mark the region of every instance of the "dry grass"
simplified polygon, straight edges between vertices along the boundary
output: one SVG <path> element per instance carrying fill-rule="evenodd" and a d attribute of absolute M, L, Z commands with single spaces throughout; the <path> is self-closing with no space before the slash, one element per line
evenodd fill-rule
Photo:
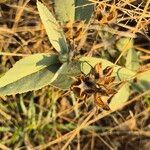
<path fill-rule="evenodd" d="M 109 150 L 124 149 L 148 150 L 150 145 L 150 109 L 146 102 L 149 91 L 145 91 L 138 93 L 132 92 L 129 101 L 124 104 L 124 107 L 120 108 L 116 111 L 100 112 L 97 113 L 92 99 L 88 99 L 86 108 L 83 102 L 78 102 L 70 95 L 48 86 L 35 92 L 30 92 L 20 95 L 15 95 L 7 97 L 2 97 L 0 103 L 0 148 L 5 150 L 12 149 L 64 149 L 90 150 L 102 149 Z M 68 23 L 63 27 L 69 44 L 72 49 L 78 53 L 78 56 L 89 56 L 104 57 L 119 65 L 124 65 L 121 60 L 121 57 L 127 49 L 123 47 L 122 51 L 112 55 L 110 51 L 115 51 L 116 43 L 121 37 L 129 37 L 134 40 L 134 47 L 136 51 L 140 53 L 141 70 L 144 71 L 149 69 L 150 53 L 150 0 L 121 0 L 110 2 L 107 0 L 103 0 L 99 2 L 95 0 L 90 0 L 99 6 L 95 11 L 95 15 L 91 18 L 91 22 L 87 26 L 83 21 L 78 21 L 73 24 Z M 49 42 L 43 26 L 39 17 L 35 0 L 7 0 L 7 2 L 0 4 L 0 47 L 1 53 L 0 62 L 0 71 L 1 75 L 5 72 L 17 61 L 22 57 L 36 53 L 54 53 L 56 52 Z M 106 31 L 108 35 L 101 35 L 101 40 L 99 36 L 98 38 L 97 27 L 101 26 L 101 31 Z M 45 0 L 45 4 L 53 11 L 53 6 L 51 2 Z M 99 13 L 105 9 L 107 10 L 104 16 Z M 112 39 L 107 39 L 110 34 Z M 106 52 L 106 56 L 102 56 L 104 52 Z M 110 49 L 108 53 L 106 49 Z M 90 29 L 92 32 L 88 33 Z"/>

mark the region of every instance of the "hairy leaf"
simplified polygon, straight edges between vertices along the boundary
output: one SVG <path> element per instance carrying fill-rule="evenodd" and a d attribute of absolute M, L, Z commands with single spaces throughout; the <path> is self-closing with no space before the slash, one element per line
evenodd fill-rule
<path fill-rule="evenodd" d="M 52 79 L 52 80 L 51 84 L 56 87 L 61 89 L 65 90 L 70 88 L 70 86 L 74 80 L 73 81 L 73 77 L 74 77 L 81 74 L 80 64 L 81 63 L 77 61 L 73 61 L 69 63 L 64 63 L 56 73 Z"/>
<path fill-rule="evenodd" d="M 0 95 L 9 95 L 19 93 L 28 92 L 26 91 L 36 90 L 42 88 L 42 87 L 47 85 L 50 84 L 52 78 L 59 67 L 58 62 L 58 57 L 55 55 L 50 55 L 36 54 L 24 58 L 17 62 L 4 76 L 0 78 Z"/>
<path fill-rule="evenodd" d="M 46 32 L 51 43 L 56 50 L 61 53 L 66 53 L 68 52 L 68 48 L 64 33 L 63 32 L 63 31 L 54 17 L 51 13 L 47 8 L 47 7 L 42 4 L 41 2 L 37 1 L 37 6 L 41 20 L 42 20 L 42 24 L 43 23 L 46 30 Z"/>
<path fill-rule="evenodd" d="M 139 67 L 139 59 L 136 51 L 132 48 L 130 49 L 129 49 L 127 54 L 126 61 L 126 68 L 130 69 L 131 70 L 136 71 Z"/>
<path fill-rule="evenodd" d="M 124 105 L 124 103 L 128 100 L 130 93 L 129 83 L 125 83 L 119 90 L 118 93 L 115 94 L 115 95 L 112 99 L 109 105 L 109 107 L 112 109 L 110 110 L 115 110 L 119 108 Z"/>

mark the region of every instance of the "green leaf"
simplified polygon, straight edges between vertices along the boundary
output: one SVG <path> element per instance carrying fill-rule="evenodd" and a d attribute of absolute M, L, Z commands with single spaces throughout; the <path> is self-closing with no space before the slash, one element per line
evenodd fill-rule
<path fill-rule="evenodd" d="M 60 74 L 57 79 L 52 82 L 51 85 L 62 90 L 68 90 L 73 82 L 73 79 L 69 77 L 64 74 Z"/>
<path fill-rule="evenodd" d="M 50 84 L 52 78 L 59 67 L 58 62 L 58 56 L 54 55 L 46 55 L 40 54 L 36 54 L 24 58 L 17 62 L 4 76 L 0 78 L 0 95 L 8 95 L 26 92 L 28 91 L 35 90 L 39 89 L 49 84 Z"/>
<path fill-rule="evenodd" d="M 56 50 L 61 53 L 66 53 L 68 52 L 68 48 L 64 33 L 63 32 L 62 28 L 61 28 L 56 20 L 49 10 L 48 10 L 46 6 L 44 6 L 41 2 L 37 1 L 37 6 L 41 20 L 42 20 L 42 24 L 43 23 L 46 30 L 46 32 L 51 43 Z"/>
<path fill-rule="evenodd" d="M 118 50 L 122 52 L 124 50 L 128 50 L 133 48 L 133 39 L 124 37 L 125 38 L 121 38 L 117 41 L 116 46 Z M 125 53 L 124 52 L 124 54 L 125 54 Z"/>
<path fill-rule="evenodd" d="M 150 70 L 146 71 L 142 73 L 141 72 L 138 76 L 137 74 L 137 84 L 141 87 L 143 91 L 148 90 L 150 90 Z"/>
<path fill-rule="evenodd" d="M 70 57 L 69 53 L 65 53 L 67 54 L 60 54 L 58 57 L 60 62 L 63 63 L 68 62 L 70 58 Z"/>
<path fill-rule="evenodd" d="M 75 61 L 71 61 L 73 62 L 65 63 L 64 63 L 56 73 L 54 77 L 53 77 L 51 81 L 51 85 L 52 85 L 63 90 L 69 89 L 74 80 L 73 79 L 72 77 L 74 77 L 81 74 L 80 63 L 81 62 Z"/>
<path fill-rule="evenodd" d="M 73 22 L 75 17 L 75 7 L 74 0 L 54 0 L 54 4 L 55 10 L 58 20 L 60 20 L 62 22 L 66 22 L 70 21 Z"/>
<path fill-rule="evenodd" d="M 136 71 L 139 67 L 140 63 L 139 65 L 139 59 L 137 53 L 134 49 L 130 48 L 132 49 L 129 49 L 127 54 L 126 61 L 126 68 L 130 69 L 131 70 Z"/>
<path fill-rule="evenodd" d="M 90 2 L 87 0 L 81 0 L 83 1 L 79 0 L 76 0 L 75 5 L 76 6 L 75 13 L 75 20 L 82 20 L 88 22 L 90 19 L 94 10 L 94 6 L 95 4 Z"/>
<path fill-rule="evenodd" d="M 82 68 L 81 66 L 82 71 L 86 74 L 88 74 L 91 69 L 91 66 L 95 67 L 94 66 L 98 63 L 102 63 L 102 67 L 103 69 L 107 67 L 107 66 L 111 66 L 114 67 L 114 74 L 112 74 L 116 76 L 116 80 L 123 80 L 128 79 L 135 75 L 136 73 L 126 68 L 116 65 L 115 65 L 109 61 L 104 59 L 91 57 L 83 57 L 79 59 L 81 60 L 79 61 L 82 61 Z"/>
<path fill-rule="evenodd" d="M 129 83 L 125 83 L 119 90 L 118 93 L 115 94 L 110 103 L 109 106 L 111 110 L 115 110 L 119 108 L 124 105 L 124 103 L 128 100 L 130 93 Z"/>

